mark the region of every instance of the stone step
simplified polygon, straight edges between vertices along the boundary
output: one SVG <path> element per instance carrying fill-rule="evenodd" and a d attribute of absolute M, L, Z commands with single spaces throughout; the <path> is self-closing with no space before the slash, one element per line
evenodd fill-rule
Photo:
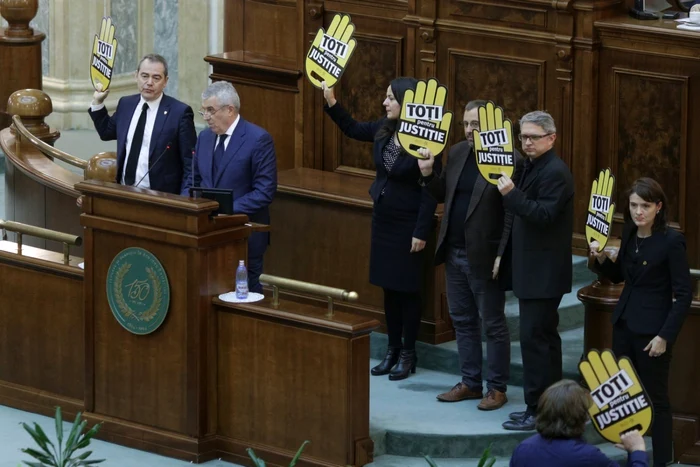
<path fill-rule="evenodd" d="M 475 408 L 479 401 L 473 400 L 454 403 L 443 403 L 436 400 L 434 396 L 454 383 L 453 375 L 419 368 L 417 373 L 402 381 L 391 381 L 386 377 L 372 377 L 370 389 L 370 434 L 375 444 L 375 462 L 368 465 L 386 467 L 395 466 L 428 465 L 422 457 L 429 454 L 440 466 L 475 465 L 485 449 L 491 445 L 491 454 L 505 462 L 518 444 L 535 433 L 506 431 L 501 426 L 511 412 L 525 409 L 522 387 L 509 386 L 508 394 L 509 402 L 500 410 L 485 412 Z M 597 434 L 589 423 L 584 437 L 590 442 L 606 449 L 614 448 Z M 618 459 L 624 459 L 626 455 L 620 451 Z M 373 359 L 369 364 L 374 365 L 379 362 Z"/>
<path fill-rule="evenodd" d="M 420 368 L 437 371 L 455 376 L 452 386 L 459 381 L 461 375 L 456 341 L 452 341 L 437 345 L 433 345 L 419 342 L 415 345 L 418 357 L 418 364 Z M 564 378 L 578 380 L 578 363 L 583 351 L 583 326 L 569 331 L 559 332 L 562 339 L 562 364 Z M 510 383 L 521 387 L 523 383 L 522 357 L 519 341 L 511 341 Z M 373 333 L 370 337 L 371 357 L 380 360 L 384 357 L 388 340 L 385 334 Z M 484 372 L 483 376 L 486 377 L 486 343 L 482 343 L 482 350 L 484 358 L 483 366 Z"/>

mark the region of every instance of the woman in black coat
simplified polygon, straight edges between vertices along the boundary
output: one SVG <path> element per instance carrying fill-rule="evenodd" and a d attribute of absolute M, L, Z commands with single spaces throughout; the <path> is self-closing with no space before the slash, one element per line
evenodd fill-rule
<path fill-rule="evenodd" d="M 421 320 L 422 300 L 421 291 L 423 280 L 424 248 L 433 225 L 433 217 L 437 202 L 418 184 L 421 174 L 416 159 L 401 149 L 396 134 L 396 129 L 404 93 L 409 89 L 415 90 L 417 82 L 414 78 L 401 77 L 393 80 L 387 89 L 386 98 L 383 103 L 386 111 L 386 117 L 373 122 L 358 123 L 336 100 L 333 91 L 323 83 L 323 91 L 326 102 L 325 111 L 349 138 L 374 143 L 373 157 L 376 168 L 376 177 L 369 192 L 373 202 L 370 261 L 370 283 L 383 288 L 386 323 L 389 340 L 388 350 L 383 361 L 371 370 L 372 375 L 384 375 L 388 373 L 391 380 L 400 380 L 415 372 L 416 364 L 415 344 Z M 435 161 L 437 168 L 439 174 L 439 162 Z"/>
<path fill-rule="evenodd" d="M 654 412 L 652 431 L 654 466 L 664 466 L 672 460 L 672 416 L 668 392 L 668 379 L 673 345 L 691 305 L 692 289 L 684 237 L 677 231 L 667 227 L 667 214 L 666 197 L 660 185 L 651 178 L 640 178 L 633 183 L 625 211 L 625 222 L 621 245 L 616 261 L 611 261 L 606 252 L 600 252 L 598 242 L 592 242 L 590 246 L 591 253 L 596 257 L 600 271 L 615 283 L 626 282 L 612 317 L 613 329 L 613 350 L 617 357 L 624 356 L 629 357 L 652 401 Z"/>

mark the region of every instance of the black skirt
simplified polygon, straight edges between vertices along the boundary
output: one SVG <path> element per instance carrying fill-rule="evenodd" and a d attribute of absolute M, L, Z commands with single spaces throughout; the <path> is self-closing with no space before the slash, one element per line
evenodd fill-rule
<path fill-rule="evenodd" d="M 416 253 L 410 253 L 413 235 L 418 216 L 418 210 L 404 210 L 386 207 L 381 198 L 374 205 L 372 219 L 370 263 L 370 282 L 374 285 L 393 290 L 405 292 L 420 292 L 423 279 L 423 266 L 425 259 L 426 249 Z"/>

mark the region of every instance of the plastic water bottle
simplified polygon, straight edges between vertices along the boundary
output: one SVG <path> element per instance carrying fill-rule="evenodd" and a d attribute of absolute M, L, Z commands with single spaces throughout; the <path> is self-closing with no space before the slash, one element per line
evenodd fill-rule
<path fill-rule="evenodd" d="M 236 271 L 236 288 L 235 290 L 237 299 L 247 299 L 249 291 L 248 284 L 248 276 L 247 271 L 244 260 L 240 260 L 239 265 Z"/>

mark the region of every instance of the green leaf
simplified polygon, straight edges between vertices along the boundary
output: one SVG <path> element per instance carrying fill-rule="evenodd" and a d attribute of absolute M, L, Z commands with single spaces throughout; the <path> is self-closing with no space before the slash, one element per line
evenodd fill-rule
<path fill-rule="evenodd" d="M 484 467 L 493 467 L 496 461 L 496 458 L 492 457 L 486 462 L 486 463 Z"/>
<path fill-rule="evenodd" d="M 265 462 L 257 457 L 253 449 L 251 448 L 247 448 L 246 451 L 251 459 L 252 459 L 256 467 L 266 467 L 266 466 Z"/>
<path fill-rule="evenodd" d="M 428 463 L 431 467 L 438 467 L 438 466 L 435 462 L 429 455 L 425 455 L 424 457 Z"/>
<path fill-rule="evenodd" d="M 21 449 L 22 452 L 36 459 L 45 464 L 51 465 L 55 465 L 55 461 L 52 457 L 40 452 L 30 448 L 25 449 Z"/>
<path fill-rule="evenodd" d="M 48 446 L 54 447 L 51 442 L 43 431 L 38 424 L 34 423 L 34 430 L 28 424 L 22 423 L 23 428 L 27 431 L 41 449 L 44 450 L 47 455 L 55 457 L 55 452 L 53 453 L 49 450 Z"/>
<path fill-rule="evenodd" d="M 62 407 L 58 406 L 56 408 L 55 418 L 56 434 L 58 442 L 58 449 L 59 453 L 62 449 L 63 435 L 63 424 L 61 408 Z"/>
<path fill-rule="evenodd" d="M 297 464 L 296 463 L 300 457 L 306 445 L 310 443 L 308 440 L 305 440 L 299 448 L 294 457 L 289 465 L 289 467 L 293 467 Z"/>
<path fill-rule="evenodd" d="M 30 467 L 45 467 L 45 465 L 46 464 L 23 461 L 25 465 L 29 466 Z"/>

